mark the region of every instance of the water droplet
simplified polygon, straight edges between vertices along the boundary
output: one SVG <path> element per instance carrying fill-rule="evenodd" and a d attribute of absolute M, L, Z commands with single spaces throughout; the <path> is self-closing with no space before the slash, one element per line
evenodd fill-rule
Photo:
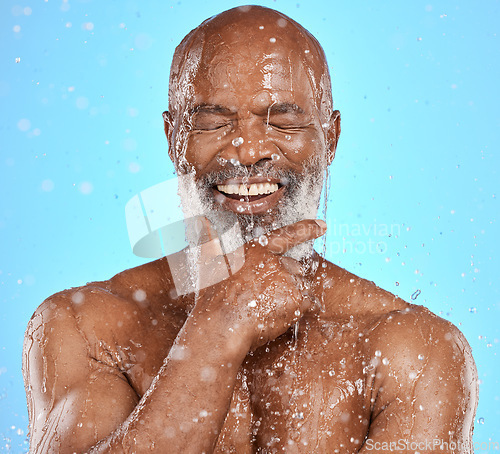
<path fill-rule="evenodd" d="M 200 374 L 201 380 L 207 382 L 214 382 L 216 377 L 216 372 L 214 368 L 208 366 L 201 368 Z"/>
<path fill-rule="evenodd" d="M 139 172 L 141 168 L 139 164 L 134 162 L 131 162 L 128 167 L 130 172 L 133 173 L 137 173 Z"/>
<path fill-rule="evenodd" d="M 256 301 L 254 300 L 253 300 L 248 303 L 248 307 L 256 307 L 257 305 Z"/>
<path fill-rule="evenodd" d="M 181 346 L 175 346 L 170 350 L 169 354 L 169 358 L 172 360 L 176 360 L 180 361 L 188 358 L 189 356 L 189 351 L 187 347 Z"/>
<path fill-rule="evenodd" d="M 235 159 L 236 158 L 232 158 L 229 160 L 231 164 L 235 166 L 239 166 L 240 164 L 239 160 Z"/>
<path fill-rule="evenodd" d="M 78 96 L 75 102 L 77 109 L 82 110 L 87 109 L 90 103 L 88 98 L 84 96 Z"/>
<path fill-rule="evenodd" d="M 375 351 L 375 355 L 376 357 L 380 357 L 381 356 L 381 352 L 382 351 L 379 350 Z"/>
<path fill-rule="evenodd" d="M 16 57 L 15 59 L 15 63 L 20 63 L 21 59 L 20 57 Z"/>
<path fill-rule="evenodd" d="M 382 362 L 384 365 L 388 365 L 389 364 L 389 360 L 387 358 L 383 358 Z"/>
<path fill-rule="evenodd" d="M 266 246 L 268 243 L 268 237 L 265 235 L 261 235 L 258 240 L 259 242 L 262 246 Z"/>
<path fill-rule="evenodd" d="M 421 293 L 421 291 L 422 290 L 418 289 L 411 295 L 411 299 L 413 300 L 416 300 Z"/>
<path fill-rule="evenodd" d="M 304 419 L 304 415 L 303 412 L 297 412 L 293 414 L 293 418 L 296 419 L 300 419 L 300 420 Z"/>
<path fill-rule="evenodd" d="M 236 147 L 238 147 L 244 143 L 244 139 L 241 137 L 237 137 L 232 140 L 232 145 Z"/>
<path fill-rule="evenodd" d="M 41 186 L 42 191 L 46 192 L 50 192 L 54 189 L 54 185 L 55 186 L 53 181 L 49 179 L 46 179 L 42 181 Z"/>
<path fill-rule="evenodd" d="M 478 423 L 480 424 L 484 424 L 485 420 L 483 417 L 481 417 L 478 419 Z"/>
<path fill-rule="evenodd" d="M 85 297 L 83 292 L 79 291 L 78 291 L 74 293 L 71 298 L 73 303 L 77 304 L 81 304 L 84 301 Z"/>
<path fill-rule="evenodd" d="M 85 181 L 79 185 L 79 192 L 85 195 L 89 195 L 93 191 L 93 187 L 92 183 Z"/>
<path fill-rule="evenodd" d="M 300 310 L 298 309 L 294 312 L 295 316 L 300 316 L 301 314 Z"/>
<path fill-rule="evenodd" d="M 397 280 L 395 283 L 396 286 L 399 286 L 400 284 Z"/>
<path fill-rule="evenodd" d="M 272 43 L 275 43 L 276 42 L 276 38 L 272 37 L 268 40 Z"/>
<path fill-rule="evenodd" d="M 28 131 L 31 127 L 31 123 L 30 120 L 23 118 L 18 121 L 17 126 L 20 131 L 24 132 Z"/>
<path fill-rule="evenodd" d="M 471 307 L 470 309 L 469 307 L 469 312 L 471 313 L 475 313 L 477 312 L 477 308 L 475 307 Z"/>
<path fill-rule="evenodd" d="M 278 154 L 274 153 L 271 156 L 272 160 L 279 160 L 280 158 L 280 156 Z"/>
<path fill-rule="evenodd" d="M 333 369 L 329 371 L 328 374 L 330 376 L 334 376 L 335 375 L 335 371 Z"/>
<path fill-rule="evenodd" d="M 133 294 L 133 299 L 138 302 L 142 302 L 146 300 L 146 296 L 147 296 L 145 291 L 141 289 L 137 289 Z"/>
<path fill-rule="evenodd" d="M 424 359 L 424 355 L 423 354 L 419 354 L 418 357 L 419 360 L 423 360 Z"/>

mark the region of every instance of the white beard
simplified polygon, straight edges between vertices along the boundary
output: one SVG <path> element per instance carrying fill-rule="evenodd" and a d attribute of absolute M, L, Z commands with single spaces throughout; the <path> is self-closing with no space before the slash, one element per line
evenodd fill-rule
<path fill-rule="evenodd" d="M 207 218 L 219 238 L 221 252 L 227 254 L 236 251 L 245 243 L 264 234 L 281 227 L 306 219 L 316 219 L 324 178 L 324 170 L 327 164 L 318 166 L 316 160 L 316 165 L 305 166 L 307 170 L 299 178 L 298 182 L 296 178 L 289 182 L 289 192 L 285 194 L 280 204 L 271 215 L 272 221 L 269 215 L 242 215 L 222 208 L 213 198 L 211 186 L 196 181 L 194 172 L 178 176 L 178 191 L 184 215 L 186 220 L 201 217 Z M 200 236 L 191 228 L 186 228 L 186 240 L 190 247 L 187 256 L 187 267 L 188 279 L 196 291 L 215 282 L 206 285 L 200 284 L 203 280 L 199 275 L 200 251 Z M 308 264 L 312 256 L 314 239 L 300 244 L 287 251 L 283 255 Z"/>
<path fill-rule="evenodd" d="M 200 183 L 196 182 L 194 172 L 179 176 L 178 194 L 180 198 L 185 219 L 202 216 L 208 219 L 223 241 L 223 247 L 226 252 L 233 251 L 245 243 L 264 234 L 281 227 L 295 223 L 301 220 L 316 218 L 324 179 L 326 164 L 316 161 L 309 164 L 299 181 L 289 181 L 290 188 L 277 208 L 271 222 L 266 215 L 242 215 L 224 209 L 214 200 L 209 187 L 200 187 Z M 297 260 L 305 259 L 312 253 L 313 241 L 309 241 L 296 246 L 284 254 Z M 196 244 L 196 238 L 190 238 L 188 233 L 188 244 Z"/>

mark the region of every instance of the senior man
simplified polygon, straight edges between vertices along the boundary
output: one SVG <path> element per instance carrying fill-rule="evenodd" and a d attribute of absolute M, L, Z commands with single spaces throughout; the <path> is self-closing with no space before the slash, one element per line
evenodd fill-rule
<path fill-rule="evenodd" d="M 315 219 L 326 169 L 334 157 L 340 131 L 340 114 L 333 110 L 329 73 L 322 48 L 310 33 L 285 15 L 263 7 L 251 6 L 228 10 L 206 21 L 189 33 L 175 51 L 170 77 L 169 110 L 163 114 L 170 155 L 181 181 L 179 189 L 186 218 L 203 216 L 210 232 L 228 231 L 228 226 L 238 225 L 234 247 L 224 258 L 227 264 L 237 256 L 243 258 L 236 273 L 181 293 L 174 284 L 172 263 L 167 257 L 121 273 L 110 279 L 59 293 L 47 299 L 36 311 L 27 328 L 24 355 L 24 369 L 30 419 L 31 452 L 36 453 L 69 453 L 300 452 L 305 453 L 438 452 L 457 453 L 471 452 L 472 432 L 477 396 L 477 377 L 469 345 L 457 328 L 422 307 L 412 305 L 321 258 L 312 248 L 312 241 L 325 233 L 327 224 Z M 186 279 L 196 278 L 198 260 L 186 268 Z"/>

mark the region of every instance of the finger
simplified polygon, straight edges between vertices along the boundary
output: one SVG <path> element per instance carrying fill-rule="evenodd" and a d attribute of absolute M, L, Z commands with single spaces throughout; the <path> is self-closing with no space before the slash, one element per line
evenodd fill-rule
<path fill-rule="evenodd" d="M 267 249 L 276 254 L 282 254 L 295 246 L 307 241 L 316 239 L 324 234 L 327 228 L 326 223 L 322 220 L 310 220 L 303 220 L 293 224 L 285 226 L 279 229 L 273 231 L 268 234 L 268 238 Z"/>

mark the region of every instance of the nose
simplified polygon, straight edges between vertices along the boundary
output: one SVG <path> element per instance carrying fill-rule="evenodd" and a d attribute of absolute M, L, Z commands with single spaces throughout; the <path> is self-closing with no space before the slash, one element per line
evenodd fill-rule
<path fill-rule="evenodd" d="M 252 165 L 262 160 L 272 159 L 273 154 L 279 153 L 277 146 L 270 140 L 266 130 L 266 125 L 257 118 L 250 118 L 239 121 L 237 126 L 231 136 L 231 142 L 229 146 L 229 150 L 230 154 L 234 155 L 241 165 L 248 166 Z"/>

